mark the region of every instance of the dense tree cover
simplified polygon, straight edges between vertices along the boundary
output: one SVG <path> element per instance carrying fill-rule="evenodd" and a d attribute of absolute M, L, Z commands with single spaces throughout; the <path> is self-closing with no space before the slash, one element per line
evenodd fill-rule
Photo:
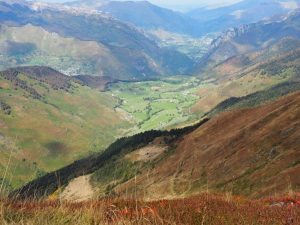
<path fill-rule="evenodd" d="M 16 70 L 12 69 L 6 71 L 0 72 L 0 76 L 7 80 L 9 80 L 13 85 L 15 89 L 17 89 L 19 88 L 27 92 L 32 98 L 37 99 L 42 99 L 42 96 L 32 87 L 25 81 L 20 79 L 18 76 L 20 75 L 20 72 Z"/>
<path fill-rule="evenodd" d="M 208 119 L 204 119 L 204 120 L 195 125 L 179 129 L 175 129 L 167 131 L 152 130 L 137 134 L 130 137 L 124 137 L 119 139 L 109 146 L 103 153 L 91 155 L 91 156 L 77 161 L 61 169 L 47 174 L 29 183 L 20 189 L 15 191 L 11 193 L 10 197 L 25 198 L 40 198 L 51 194 L 55 192 L 59 187 L 63 187 L 65 185 L 70 181 L 75 178 L 86 174 L 90 174 L 94 172 L 105 165 L 113 157 L 117 157 L 121 154 L 125 152 L 130 152 L 134 150 L 145 146 L 152 142 L 155 138 L 160 137 L 167 137 L 167 142 L 172 142 L 186 134 L 191 132 L 208 121 Z"/>
<path fill-rule="evenodd" d="M 11 110 L 12 110 L 10 105 L 9 105 L 3 101 L 1 99 L 0 102 L 0 109 L 4 114 L 9 115 L 11 114 Z"/>
<path fill-rule="evenodd" d="M 40 82 L 45 83 L 49 85 L 55 90 L 59 90 L 59 89 L 63 90 L 68 91 L 71 86 L 71 84 L 72 78 L 65 75 L 53 69 L 48 67 L 35 66 L 32 66 L 28 67 L 19 67 L 12 70 L 14 70 L 18 71 L 20 73 L 25 74 L 32 79 L 36 80 Z"/>
<path fill-rule="evenodd" d="M 53 69 L 49 67 L 41 66 L 25 66 L 23 67 L 19 67 L 13 68 L 0 72 L 0 76 L 7 80 L 11 81 L 15 87 L 20 88 L 30 93 L 32 97 L 37 99 L 41 99 L 41 97 L 33 87 L 24 80 L 19 79 L 19 75 L 24 75 L 35 81 L 49 85 L 52 89 L 57 90 L 63 90 L 69 92 L 71 91 L 72 83 L 74 83 L 96 89 L 103 90 L 105 89 L 107 84 L 115 81 L 114 79 L 107 77 L 98 77 L 86 75 L 68 76 Z"/>

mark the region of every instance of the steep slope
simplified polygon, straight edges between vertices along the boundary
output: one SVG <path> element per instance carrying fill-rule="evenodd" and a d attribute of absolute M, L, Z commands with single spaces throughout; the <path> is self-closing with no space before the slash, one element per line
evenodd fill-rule
<path fill-rule="evenodd" d="M 287 13 L 300 7 L 300 0 L 287 0 L 283 1 L 275 0 L 244 0 L 231 5 L 223 7 L 211 8 L 201 8 L 193 10 L 187 14 L 196 19 L 204 25 L 204 29 L 208 32 L 213 32 L 226 30 L 227 28 L 239 26 L 245 24 L 254 23 L 262 20 L 275 19 Z"/>
<path fill-rule="evenodd" d="M 173 154 L 163 157 L 154 164 L 152 168 L 145 168 L 137 173 L 137 177 L 116 187 L 112 190 L 117 193 L 132 193 L 136 192 L 140 195 L 147 198 L 160 198 L 186 196 L 208 190 L 213 191 L 228 192 L 239 195 L 247 195 L 253 197 L 265 196 L 292 191 L 299 191 L 299 152 L 300 146 L 299 139 L 300 129 L 299 125 L 300 93 L 298 92 L 271 103 L 255 108 L 233 111 L 221 114 L 186 136 L 176 143 L 176 147 L 172 150 Z M 100 175 L 97 182 L 102 182 Z"/>
<path fill-rule="evenodd" d="M 159 47 L 142 33 L 133 27 L 110 17 L 102 13 L 92 13 L 77 11 L 74 9 L 54 6 L 30 4 L 9 4 L 4 1 L 0 1 L 1 23 L 9 27 L 13 26 L 12 31 L 10 28 L 7 36 L 10 37 L 12 32 L 16 33 L 25 31 L 24 40 L 15 40 L 11 41 L 4 38 L 2 44 L 3 48 L 7 50 L 8 55 L 13 57 L 11 61 L 18 65 L 23 65 L 22 60 L 29 64 L 31 60 L 40 65 L 45 65 L 45 62 L 40 62 L 31 57 L 31 55 L 39 55 L 47 61 L 51 61 L 56 64 L 55 68 L 63 71 L 67 71 L 62 62 L 62 58 L 70 64 L 80 62 L 79 65 L 82 70 L 69 72 L 73 75 L 78 75 L 79 72 L 84 74 L 88 72 L 92 75 L 98 75 L 109 76 L 120 79 L 138 79 L 169 74 L 185 73 L 192 67 L 193 63 L 189 58 L 178 52 L 167 49 L 163 49 Z M 69 54 L 64 53 L 57 47 L 66 45 L 71 50 Z M 93 51 L 91 55 L 87 55 L 87 53 L 82 51 L 81 43 Z M 28 40 L 32 35 L 34 29 L 37 30 L 37 37 L 33 37 L 32 40 Z M 48 41 L 42 41 L 42 37 L 47 37 Z M 13 39 L 21 38 L 19 35 Z M 54 49 L 50 48 L 52 43 Z M 19 58 L 20 55 L 25 57 Z M 58 54 L 57 58 L 54 57 Z"/>
<path fill-rule="evenodd" d="M 203 81 L 199 88 L 198 93 L 199 99 L 196 104 L 192 107 L 192 112 L 197 112 L 203 115 L 214 108 L 218 104 L 227 99 L 233 97 L 230 102 L 234 99 L 243 97 L 262 90 L 269 88 L 278 84 L 288 82 L 291 80 L 299 80 L 300 50 L 300 41 L 292 38 L 284 38 L 283 40 L 274 45 L 269 48 L 258 51 L 232 57 L 225 61 L 217 65 L 206 68 L 204 72 L 201 73 L 200 77 Z M 275 87 L 274 92 L 278 89 Z"/>
<path fill-rule="evenodd" d="M 119 103 L 112 96 L 92 88 L 84 80 L 62 74 L 50 68 L 42 67 L 23 67 L 0 72 L 0 144 L 1 148 L 0 155 L 0 177 L 12 188 L 18 187 L 31 180 L 42 175 L 46 172 L 55 170 L 95 151 L 103 149 L 109 144 L 114 141 L 117 136 L 121 135 L 129 124 L 124 120 L 122 115 L 113 108 Z M 6 176 L 4 173 L 7 167 L 8 168 Z"/>

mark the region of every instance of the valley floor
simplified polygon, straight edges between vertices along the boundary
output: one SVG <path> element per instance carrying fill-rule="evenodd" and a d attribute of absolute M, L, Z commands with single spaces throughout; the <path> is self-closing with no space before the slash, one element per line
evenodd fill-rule
<path fill-rule="evenodd" d="M 92 225 L 101 224 L 184 224 L 231 225 L 235 224 L 244 225 L 287 225 L 300 224 L 300 196 L 257 200 L 250 200 L 240 197 L 236 197 L 229 195 L 222 196 L 207 194 L 203 194 L 199 196 L 185 199 L 169 200 L 161 200 L 153 202 L 145 202 L 134 200 L 110 199 L 95 200 L 87 202 L 75 203 L 70 203 L 55 201 L 34 202 L 36 201 L 14 202 L 4 200 L 0 202 L 0 223 L 7 225 L 23 224 L 26 225 L 36 225 L 45 224 L 49 225 L 70 224 Z"/>

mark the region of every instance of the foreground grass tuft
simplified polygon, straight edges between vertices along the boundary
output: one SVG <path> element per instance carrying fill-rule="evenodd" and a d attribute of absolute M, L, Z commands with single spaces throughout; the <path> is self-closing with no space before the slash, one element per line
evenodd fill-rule
<path fill-rule="evenodd" d="M 26 225 L 46 225 L 75 224 L 87 225 L 106 224 L 205 224 L 209 225 L 212 224 L 233 225 L 231 224 L 250 225 L 284 225 L 300 224 L 300 197 L 290 197 L 274 199 L 254 200 L 250 200 L 238 197 L 224 197 L 216 195 L 204 195 L 191 198 L 172 200 L 162 200 L 150 202 L 146 202 L 133 200 L 113 199 L 104 199 L 78 203 L 73 203 L 54 201 L 28 201 L 24 202 L 16 201 L 2 200 L 0 204 L 0 223 L 4 225 L 15 225 L 19 224 Z"/>

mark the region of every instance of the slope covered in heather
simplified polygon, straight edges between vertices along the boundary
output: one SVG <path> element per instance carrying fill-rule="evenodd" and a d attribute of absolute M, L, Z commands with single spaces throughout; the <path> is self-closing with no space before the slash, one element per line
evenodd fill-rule
<path fill-rule="evenodd" d="M 124 157 L 119 163 L 126 162 L 138 171 L 132 174 L 132 179 L 119 183 L 112 182 L 109 187 L 110 193 L 116 193 L 125 194 L 138 192 L 141 197 L 148 198 L 184 197 L 202 192 L 208 189 L 213 192 L 228 192 L 238 195 L 247 195 L 253 197 L 267 196 L 292 191 L 299 192 L 299 181 L 298 177 L 299 171 L 299 122 L 300 96 L 298 92 L 258 107 L 232 111 L 220 114 L 192 132 L 184 136 L 171 145 L 167 145 L 163 142 L 152 143 L 152 145 L 162 146 L 167 150 L 155 159 L 147 158 L 148 166 L 144 159 L 132 157 L 132 153 Z M 95 181 L 103 185 L 102 179 L 104 167 L 94 174 Z M 135 154 L 142 154 L 143 149 L 137 149 Z M 140 167 L 134 165 L 145 165 Z M 117 174 L 121 173 L 116 170 Z"/>

